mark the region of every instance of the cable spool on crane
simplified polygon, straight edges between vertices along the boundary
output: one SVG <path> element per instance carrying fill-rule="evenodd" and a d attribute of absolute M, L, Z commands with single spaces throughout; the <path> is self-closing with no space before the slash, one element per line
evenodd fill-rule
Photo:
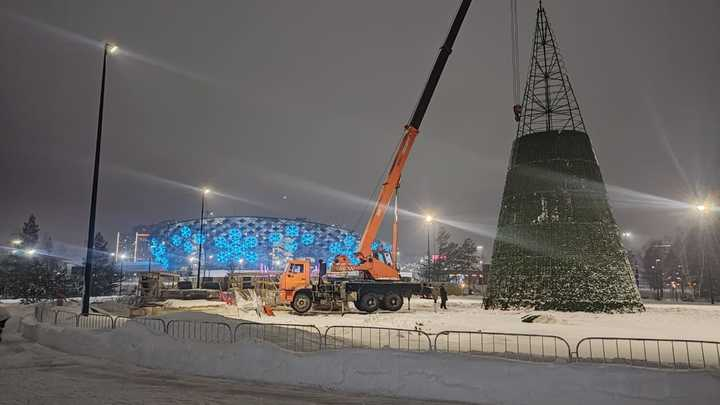
<path fill-rule="evenodd" d="M 516 122 L 520 122 L 521 112 L 522 112 L 520 88 L 519 67 L 518 29 L 517 8 L 517 0 L 510 0 L 511 18 L 511 41 L 512 47 L 511 51 L 512 55 L 513 81 L 513 102 L 514 100 L 513 111 L 514 117 Z"/>

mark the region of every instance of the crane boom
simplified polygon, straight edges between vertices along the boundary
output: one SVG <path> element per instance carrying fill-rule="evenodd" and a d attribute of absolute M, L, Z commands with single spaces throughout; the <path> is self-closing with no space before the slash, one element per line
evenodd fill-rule
<path fill-rule="evenodd" d="M 390 202 L 399 187 L 402 171 L 405 165 L 432 97 L 444 68 L 451 53 L 454 43 L 472 0 L 463 0 L 457 12 L 447 36 L 442 46 L 411 118 L 405 128 L 405 132 L 401 142 L 397 149 L 391 166 L 386 179 L 378 196 L 374 210 L 367 223 L 360 242 L 358 255 L 361 260 L 372 256 L 372 244 L 376 237 Z"/>

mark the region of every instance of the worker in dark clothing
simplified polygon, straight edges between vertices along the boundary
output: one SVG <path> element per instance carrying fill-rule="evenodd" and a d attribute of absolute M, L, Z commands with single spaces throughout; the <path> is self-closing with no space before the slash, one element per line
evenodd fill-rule
<path fill-rule="evenodd" d="M 446 303 L 448 299 L 447 292 L 447 291 L 444 286 L 444 284 L 441 284 L 439 291 L 441 302 L 440 308 L 443 309 L 447 309 Z"/>
<path fill-rule="evenodd" d="M 5 325 L 7 321 L 10 317 L 10 315 L 8 311 L 1 307 L 0 308 L 0 341 L 2 341 L 2 332 Z"/>

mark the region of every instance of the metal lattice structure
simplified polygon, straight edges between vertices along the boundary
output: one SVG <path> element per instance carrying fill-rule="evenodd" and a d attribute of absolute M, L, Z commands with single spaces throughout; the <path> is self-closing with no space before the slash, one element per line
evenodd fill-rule
<path fill-rule="evenodd" d="M 583 311 L 634 311 L 643 309 L 630 265 L 623 248 L 617 226 L 608 203 L 606 189 L 590 139 L 585 130 L 580 111 L 555 43 L 542 3 L 538 9 L 531 62 L 523 104 L 523 109 L 512 151 L 498 223 L 485 303 L 488 308 L 528 308 L 543 310 Z"/>
<path fill-rule="evenodd" d="M 523 100 L 521 117 L 517 131 L 518 137 L 542 131 L 562 130 L 574 130 L 586 132 L 585 126 L 580 111 L 564 62 L 558 50 L 557 43 L 546 14 L 541 2 L 537 14 L 533 46 Z"/>

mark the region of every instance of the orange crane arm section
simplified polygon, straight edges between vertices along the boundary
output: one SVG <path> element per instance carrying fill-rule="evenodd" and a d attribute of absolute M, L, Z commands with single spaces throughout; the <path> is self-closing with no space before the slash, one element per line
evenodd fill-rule
<path fill-rule="evenodd" d="M 452 50 L 453 45 L 471 3 L 471 0 L 462 0 L 446 38 L 440 50 L 411 119 L 405 128 L 405 133 L 397 150 L 386 180 L 383 184 L 373 212 L 364 230 L 359 246 L 358 255 L 361 260 L 372 257 L 372 244 L 376 238 L 391 199 L 399 187 L 402 171 L 405 165 L 434 92 Z M 397 267 L 395 262 L 392 267 Z"/>
<path fill-rule="evenodd" d="M 411 126 L 407 126 L 402 140 L 399 146 L 385 182 L 383 184 L 373 212 L 368 221 L 361 239 L 358 252 L 361 258 L 367 258 L 372 256 L 372 246 L 381 225 L 390 202 L 400 184 L 401 175 L 418 133 L 417 129 Z"/>

